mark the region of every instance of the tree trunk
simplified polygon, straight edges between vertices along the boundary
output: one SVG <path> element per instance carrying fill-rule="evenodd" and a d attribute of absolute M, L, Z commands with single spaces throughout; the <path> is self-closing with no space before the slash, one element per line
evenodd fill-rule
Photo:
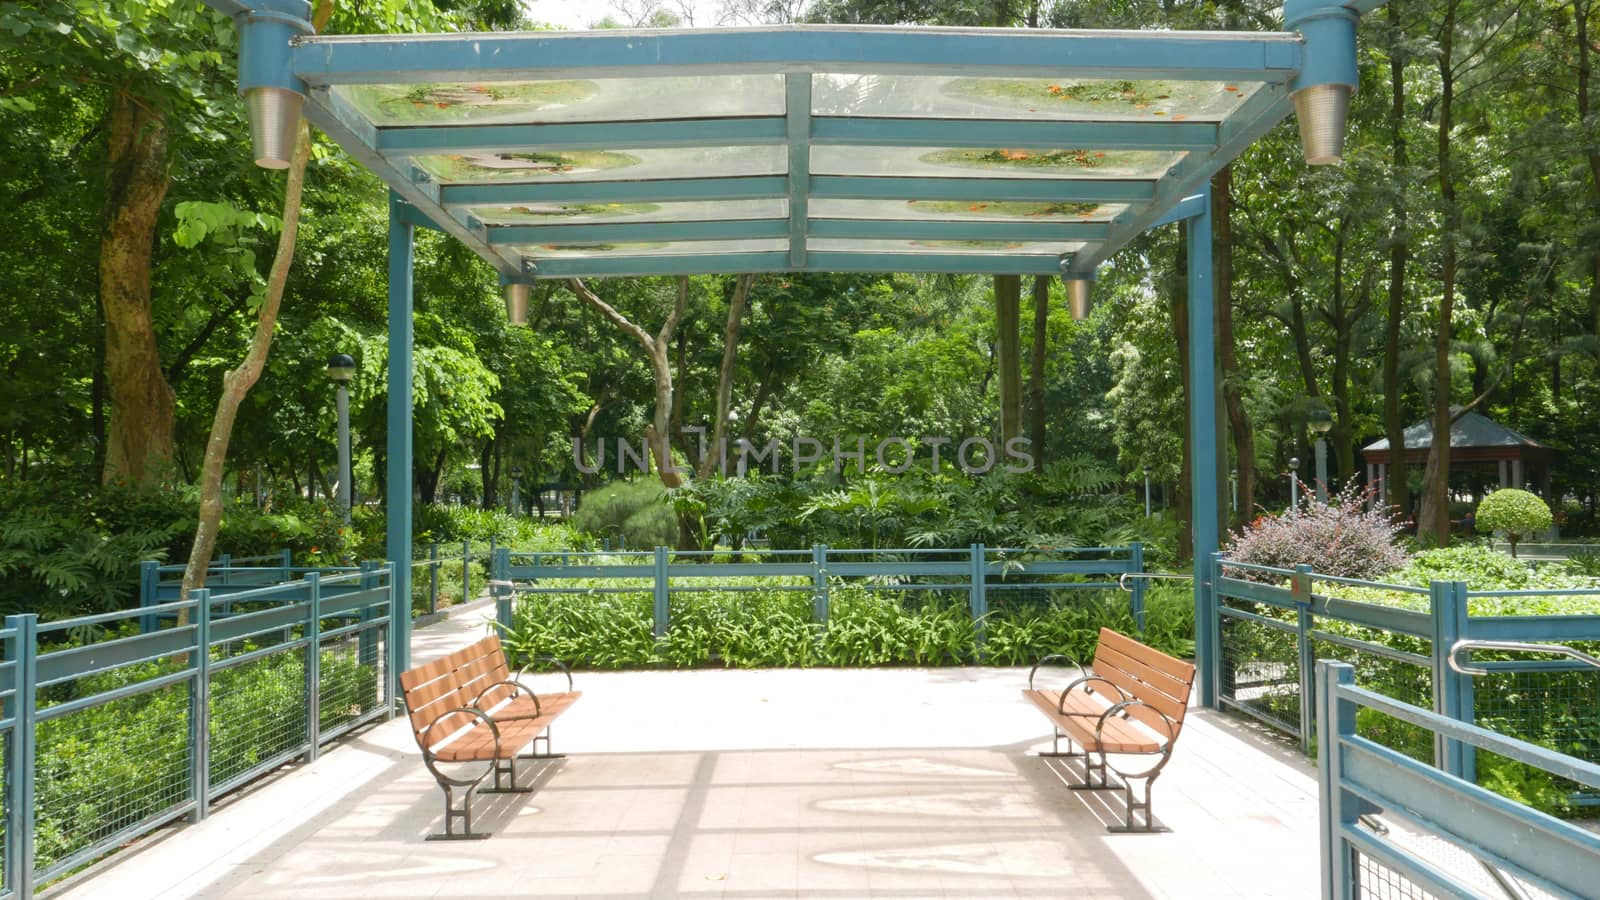
<path fill-rule="evenodd" d="M 1419 537 L 1431 538 L 1435 546 L 1447 546 L 1450 540 L 1449 493 L 1451 400 L 1452 390 L 1450 350 L 1457 263 L 1456 243 L 1460 220 L 1452 169 L 1452 143 L 1454 80 L 1452 57 L 1457 5 L 1453 0 L 1446 7 L 1438 53 L 1441 82 L 1437 151 L 1441 200 L 1445 211 L 1441 239 L 1441 296 L 1435 344 L 1435 377 L 1432 417 L 1432 439 L 1426 465 L 1423 491 L 1417 524 Z"/>
<path fill-rule="evenodd" d="M 174 394 L 164 378 L 153 326 L 151 304 L 151 270 L 157 218 L 168 186 L 166 124 L 124 89 L 113 93 L 109 115 L 108 171 L 99 264 L 100 298 L 105 317 L 105 367 L 110 409 L 103 481 L 121 480 L 142 487 L 151 487 L 170 475 L 173 460 Z"/>
<path fill-rule="evenodd" d="M 1000 438 L 1002 444 L 1021 434 L 1020 335 L 1019 309 L 1020 305 L 1020 275 L 997 275 L 994 279 L 994 291 L 997 329 L 996 358 L 998 373 L 1000 401 Z"/>
<path fill-rule="evenodd" d="M 653 337 L 595 294 L 579 279 L 570 279 L 568 283 L 573 293 L 612 322 L 622 331 L 635 339 L 649 356 L 655 381 L 655 403 L 652 421 L 646 428 L 645 439 L 661 482 L 669 489 L 679 488 L 685 483 L 681 471 L 672 464 L 670 419 L 673 393 L 673 380 L 669 354 L 672 336 L 686 305 L 689 282 L 687 277 L 679 277 L 675 305 L 658 334 Z"/>
<path fill-rule="evenodd" d="M 1042 470 L 1046 460 L 1046 428 L 1047 424 L 1046 395 L 1046 356 L 1048 348 L 1049 299 L 1051 280 L 1048 276 L 1034 276 L 1032 296 L 1034 315 L 1029 379 L 1031 452 L 1034 458 L 1036 469 Z"/>
<path fill-rule="evenodd" d="M 755 275 L 739 275 L 735 282 L 724 330 L 724 350 L 719 372 L 711 436 L 707 451 L 699 462 L 697 477 L 709 478 L 721 457 L 719 450 L 722 441 L 726 439 L 728 414 L 731 404 L 732 382 L 736 363 L 742 319 L 754 281 Z"/>
<path fill-rule="evenodd" d="M 1219 171 L 1213 180 L 1212 193 L 1214 241 L 1215 326 L 1224 404 L 1229 428 L 1233 438 L 1239 503 L 1232 520 L 1238 525 L 1252 519 L 1256 473 L 1253 427 L 1243 406 L 1241 381 L 1232 316 L 1232 289 L 1234 280 L 1231 181 L 1231 164 Z"/>
<path fill-rule="evenodd" d="M 223 509 L 222 480 L 232 429 L 242 402 L 262 373 L 271 345 L 279 309 L 295 246 L 304 176 L 311 144 L 308 126 L 302 121 L 286 179 L 281 231 L 275 255 L 268 275 L 264 300 L 259 310 L 257 326 L 243 361 L 224 375 L 222 388 L 206 449 L 201 473 L 199 515 L 195 538 L 181 586 L 182 599 L 187 599 L 190 591 L 204 586 L 207 568 L 214 548 Z M 331 8 L 326 3 L 318 11 L 319 23 L 325 21 Z M 187 622 L 187 614 L 180 614 L 180 625 Z"/>
<path fill-rule="evenodd" d="M 1592 61 L 1594 50 L 1589 37 L 1589 21 L 1592 10 L 1584 0 L 1575 0 L 1574 11 L 1577 49 L 1577 79 L 1576 100 L 1579 123 L 1590 123 L 1592 114 L 1593 66 Z M 1596 363 L 1600 366 L 1600 244 L 1591 240 L 1589 248 L 1590 279 L 1589 298 L 1592 332 L 1596 338 L 1595 345 Z M 1600 208 L 1600 142 L 1589 140 L 1585 155 L 1591 178 L 1591 200 Z"/>
<path fill-rule="evenodd" d="M 1399 11 L 1395 2 L 1390 2 L 1386 11 L 1391 32 L 1395 37 L 1395 45 L 1390 48 L 1391 103 L 1389 119 L 1392 154 L 1391 182 L 1395 193 L 1390 252 L 1387 317 L 1385 327 L 1382 379 L 1384 428 L 1389 447 L 1387 490 L 1390 505 L 1404 513 L 1410 509 L 1410 494 L 1406 471 L 1401 398 L 1403 387 L 1399 372 L 1406 293 L 1406 273 L 1409 257 L 1409 239 L 1406 185 L 1407 146 L 1403 131 L 1405 119 L 1405 60 L 1400 51 Z"/>

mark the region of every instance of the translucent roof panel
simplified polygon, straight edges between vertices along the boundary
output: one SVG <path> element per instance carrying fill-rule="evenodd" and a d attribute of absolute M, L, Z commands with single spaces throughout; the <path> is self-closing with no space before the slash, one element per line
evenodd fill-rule
<path fill-rule="evenodd" d="M 864 200 L 818 198 L 810 201 L 809 212 L 812 218 L 918 220 L 948 221 L 953 220 L 994 221 L 1109 221 L 1129 209 L 1126 204 L 1103 204 L 1075 202 L 1030 202 L 1022 201 Z"/>
<path fill-rule="evenodd" d="M 416 163 L 437 180 L 446 183 L 506 183 L 544 181 L 582 181 L 635 180 L 698 177 L 710 172 L 722 176 L 778 175 L 787 172 L 787 148 L 780 146 L 633 149 L 627 151 L 581 150 L 541 152 L 475 153 L 416 157 Z"/>
<path fill-rule="evenodd" d="M 468 212 L 486 225 L 527 225 L 584 224 L 622 222 L 674 222 L 787 218 L 789 204 L 783 199 L 706 201 L 692 202 L 548 203 L 503 207 L 473 207 Z"/>
<path fill-rule="evenodd" d="M 747 240 L 719 240 L 697 241 L 612 243 L 572 245 L 557 244 L 539 245 L 516 245 L 514 249 L 530 258 L 564 259 L 594 257 L 625 257 L 720 254 L 782 251 L 787 249 L 787 241 L 780 239 L 751 239 Z"/>
<path fill-rule="evenodd" d="M 905 240 L 812 238 L 807 241 L 807 249 L 813 251 L 870 252 L 875 253 L 995 255 L 1021 256 L 1058 255 L 1077 251 L 1085 245 L 1080 242 L 1063 242 L 1059 243 L 979 240 Z"/>
<path fill-rule="evenodd" d="M 625 121 L 736 116 L 783 115 L 785 107 L 784 80 L 780 74 L 640 78 L 603 78 L 539 81 L 495 81 L 476 83 L 357 84 L 335 86 L 334 92 L 378 126 L 547 123 L 587 121 Z"/>
<path fill-rule="evenodd" d="M 1076 79 L 1014 79 L 905 75 L 841 74 L 825 73 L 813 77 L 813 114 L 821 116 L 980 118 L 1047 120 L 1119 120 L 1218 121 L 1239 106 L 1262 86 L 1258 83 L 1227 83 L 1203 81 L 1092 80 Z"/>
<path fill-rule="evenodd" d="M 1116 178 L 1159 178 L 1183 157 L 1183 153 L 1140 151 L 1100 151 L 1089 149 L 1034 150 L 1030 149 L 946 149 L 857 146 L 815 146 L 811 154 L 811 171 L 815 174 L 881 176 L 982 177 L 1074 179 Z"/>

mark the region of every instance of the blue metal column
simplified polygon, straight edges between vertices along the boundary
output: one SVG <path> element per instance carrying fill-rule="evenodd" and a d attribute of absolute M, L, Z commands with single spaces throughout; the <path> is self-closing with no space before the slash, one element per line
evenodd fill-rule
<path fill-rule="evenodd" d="M 1343 836 L 1344 830 L 1354 826 L 1363 808 L 1342 790 L 1342 741 L 1356 735 L 1356 711 L 1354 705 L 1337 697 L 1337 686 L 1354 684 L 1354 670 L 1348 663 L 1323 661 L 1318 664 L 1316 700 L 1317 704 L 1320 827 L 1321 895 L 1324 900 L 1345 900 L 1351 896 L 1353 870 L 1351 856 Z"/>
<path fill-rule="evenodd" d="M 191 823 L 201 821 L 209 814 L 210 794 L 210 762 L 211 682 L 209 653 L 212 615 L 210 592 L 207 588 L 192 590 L 189 597 L 194 603 L 194 679 L 191 685 L 191 697 L 190 748 L 192 792 L 196 806 L 190 816 Z"/>
<path fill-rule="evenodd" d="M 6 874 L 4 887 L 16 898 L 32 898 L 34 888 L 35 842 L 36 755 L 37 614 L 6 616 L 5 627 L 14 631 L 9 658 L 15 661 L 13 676 L 14 693 L 9 711 L 14 723 L 9 749 L 5 756 L 5 776 Z"/>
<path fill-rule="evenodd" d="M 1195 606 L 1196 660 L 1199 676 L 1199 703 L 1214 708 L 1218 705 L 1214 663 L 1219 655 L 1219 626 L 1210 561 L 1219 544 L 1217 506 L 1220 497 L 1217 471 L 1218 445 L 1216 426 L 1216 386 L 1214 360 L 1212 220 L 1208 185 L 1200 194 L 1205 198 L 1198 213 L 1189 220 L 1187 235 L 1187 276 L 1189 359 L 1192 520 Z"/>
<path fill-rule="evenodd" d="M 398 675 L 410 667 L 413 451 L 413 294 L 414 228 L 402 220 L 397 212 L 398 196 L 390 192 L 387 422 L 386 555 L 393 567 L 391 582 L 393 589 L 391 621 L 392 696 L 399 697 Z"/>
<path fill-rule="evenodd" d="M 1432 581 L 1430 585 L 1433 632 L 1432 647 L 1434 712 L 1473 725 L 1475 716 L 1473 676 L 1456 673 L 1449 665 L 1450 652 L 1455 643 L 1469 636 L 1468 585 L 1464 582 Z M 1435 734 L 1435 764 L 1444 771 L 1468 781 L 1476 782 L 1476 750 L 1461 741 Z"/>

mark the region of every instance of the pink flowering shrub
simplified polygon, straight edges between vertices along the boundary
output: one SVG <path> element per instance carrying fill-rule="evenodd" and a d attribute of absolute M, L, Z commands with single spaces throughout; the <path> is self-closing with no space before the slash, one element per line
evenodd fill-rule
<path fill-rule="evenodd" d="M 1377 579 L 1407 565 L 1409 555 L 1393 541 L 1402 528 L 1388 510 L 1366 507 L 1367 494 L 1354 484 L 1330 498 L 1330 503 L 1320 503 L 1310 496 L 1304 498 L 1297 512 L 1262 516 L 1231 535 L 1224 550 L 1226 557 L 1234 561 L 1290 569 L 1299 564 L 1309 564 L 1319 573 L 1344 577 Z M 1257 573 L 1235 571 L 1227 574 L 1257 580 L 1275 580 Z"/>

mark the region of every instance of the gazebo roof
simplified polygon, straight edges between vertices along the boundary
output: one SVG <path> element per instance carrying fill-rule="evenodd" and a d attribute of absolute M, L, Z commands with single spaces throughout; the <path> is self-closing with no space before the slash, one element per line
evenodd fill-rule
<path fill-rule="evenodd" d="M 298 37 L 290 59 L 293 76 L 307 86 L 305 115 L 393 188 L 413 222 L 449 231 L 512 280 L 577 276 L 769 271 L 974 272 L 1090 276 L 1111 254 L 1150 226 L 1192 215 L 1209 177 L 1292 111 L 1291 88 L 1305 61 L 1305 40 L 1300 33 L 1154 32 L 792 26 L 776 28 Z"/>
<path fill-rule="evenodd" d="M 1548 446 L 1475 412 L 1467 412 L 1452 423 L 1450 431 L 1450 444 L 1451 448 L 1516 449 L 1550 450 Z M 1425 421 L 1404 429 L 1404 446 L 1407 451 L 1431 448 L 1433 434 L 1431 422 Z M 1389 442 L 1386 437 L 1361 448 L 1364 454 L 1386 453 L 1389 449 Z"/>

